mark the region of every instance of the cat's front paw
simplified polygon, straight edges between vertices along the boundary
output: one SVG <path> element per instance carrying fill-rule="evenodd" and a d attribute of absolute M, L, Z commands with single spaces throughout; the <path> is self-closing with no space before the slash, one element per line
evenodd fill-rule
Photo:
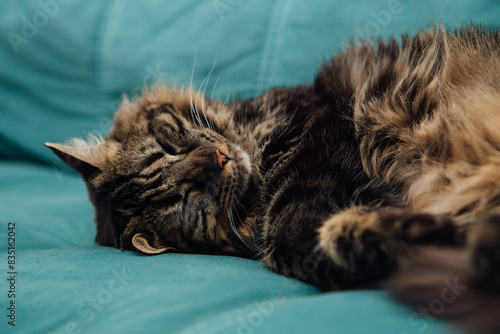
<path fill-rule="evenodd" d="M 365 211 L 359 208 L 351 208 L 327 219 L 319 230 L 319 248 L 329 256 L 335 264 L 352 275 L 352 279 L 371 280 L 385 278 L 396 270 L 415 245 L 456 245 L 460 243 L 456 227 L 450 219 L 398 209 L 391 210 Z"/>
<path fill-rule="evenodd" d="M 341 267 L 347 274 L 346 279 L 368 281 L 378 280 L 386 277 L 398 268 L 398 257 L 405 252 L 403 245 L 395 239 L 390 237 L 380 229 L 379 216 L 376 212 L 366 213 L 361 213 L 354 209 L 342 212 L 333 216 L 325 222 L 319 231 L 319 248 L 331 258 L 335 265 Z"/>

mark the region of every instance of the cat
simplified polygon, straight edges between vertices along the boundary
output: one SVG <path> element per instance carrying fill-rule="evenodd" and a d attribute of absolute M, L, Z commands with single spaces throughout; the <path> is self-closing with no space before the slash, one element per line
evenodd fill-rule
<path fill-rule="evenodd" d="M 385 279 L 408 266 L 422 245 L 439 250 L 456 249 L 469 253 L 474 278 L 492 290 L 500 287 L 500 34 L 498 30 L 469 25 L 453 31 L 439 26 L 396 40 L 353 44 L 324 65 L 311 85 L 272 89 L 257 97 L 225 104 L 188 89 L 159 85 L 131 101 L 125 98 L 115 117 L 112 130 L 107 137 L 89 142 L 76 139 L 69 145 L 45 143 L 58 157 L 81 174 L 86 183 L 90 199 L 95 207 L 97 228 L 96 243 L 147 254 L 175 252 L 241 256 L 262 261 L 272 270 L 327 290 L 379 287 Z"/>

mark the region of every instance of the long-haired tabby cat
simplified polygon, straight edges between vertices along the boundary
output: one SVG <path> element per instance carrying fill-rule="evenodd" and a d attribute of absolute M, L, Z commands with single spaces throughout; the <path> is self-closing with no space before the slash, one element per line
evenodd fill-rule
<path fill-rule="evenodd" d="M 408 263 L 421 245 L 463 249 L 469 256 L 454 256 L 452 261 L 461 268 L 466 280 L 491 291 L 500 290 L 500 32 L 468 26 L 456 31 L 435 28 L 398 41 L 353 45 L 324 66 L 311 86 L 273 89 L 256 98 L 224 104 L 187 89 L 159 87 L 132 101 L 125 100 L 117 113 L 110 136 L 91 144 L 77 139 L 71 145 L 47 144 L 59 157 L 83 176 L 96 211 L 97 243 L 150 254 L 169 252 L 224 254 L 260 259 L 276 272 L 308 282 L 326 290 L 373 287 Z M 403 275 L 395 286 L 405 292 Z"/>

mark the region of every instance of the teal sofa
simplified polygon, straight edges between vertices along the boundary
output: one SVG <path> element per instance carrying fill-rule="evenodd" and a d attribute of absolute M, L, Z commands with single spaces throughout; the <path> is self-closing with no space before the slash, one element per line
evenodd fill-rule
<path fill-rule="evenodd" d="M 255 96 L 274 86 L 292 86 L 312 81 L 321 64 L 353 40 L 412 33 L 433 23 L 444 23 L 451 27 L 469 22 L 500 26 L 500 3 L 496 0 L 398 0 L 307 0 L 246 0 L 171 1 L 159 0 L 6 0 L 0 2 L 0 311 L 0 333 L 377 333 L 454 333 L 453 328 L 434 319 L 432 313 L 411 309 L 392 301 L 384 291 L 355 291 L 322 293 L 312 286 L 274 274 L 261 263 L 241 258 L 201 255 L 167 254 L 151 257 L 99 246 L 94 243 L 93 209 L 87 198 L 85 186 L 78 176 L 61 164 L 42 142 L 61 142 L 73 137 L 86 138 L 89 134 L 106 135 L 123 93 L 132 96 L 158 81 L 186 85 L 193 78 L 193 85 L 222 100 Z"/>

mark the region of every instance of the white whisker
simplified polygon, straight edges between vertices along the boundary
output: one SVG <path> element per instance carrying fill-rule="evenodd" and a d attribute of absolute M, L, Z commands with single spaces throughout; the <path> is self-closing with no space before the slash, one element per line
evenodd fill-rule
<path fill-rule="evenodd" d="M 232 231 L 242 242 L 242 243 L 246 245 L 246 244 L 242 238 L 237 230 L 235 223 L 234 218 L 232 211 L 232 209 L 228 209 L 227 213 L 229 225 Z M 240 248 L 241 250 L 241 248 L 238 244 L 238 248 Z"/>
<path fill-rule="evenodd" d="M 228 210 L 228 218 L 230 227 L 233 232 L 243 244 L 246 248 L 254 253 L 258 252 L 258 249 L 248 244 L 241 236 L 237 229 L 235 220 L 233 212 L 231 208 L 229 209 Z M 242 222 L 242 221 L 237 211 L 236 210 L 236 214 L 240 223 L 247 232 L 248 234 L 248 231 L 246 227 Z"/>
<path fill-rule="evenodd" d="M 217 85 L 221 77 L 222 76 L 219 76 L 216 81 L 212 89 L 211 95 L 211 99 L 213 99 L 213 96 Z"/>
<path fill-rule="evenodd" d="M 240 207 L 246 212 L 248 212 L 246 209 L 241 203 L 238 199 L 236 195 L 234 193 L 233 195 L 235 200 Z"/>
<path fill-rule="evenodd" d="M 189 91 L 190 99 L 190 104 L 191 116 L 194 123 L 194 111 L 192 95 L 193 80 L 195 67 L 196 63 L 196 48 L 195 50 L 194 59 L 193 64 L 191 76 L 190 83 Z"/>
<path fill-rule="evenodd" d="M 228 91 L 227 96 L 224 102 L 223 103 L 222 107 L 223 107 L 227 104 L 229 97 L 229 93 Z"/>
<path fill-rule="evenodd" d="M 196 107 L 198 104 L 198 99 L 201 89 L 201 88 L 206 80 L 206 76 L 205 78 L 202 82 L 200 86 L 201 87 L 197 89 L 195 100 L 195 109 L 197 113 L 199 120 L 199 122 L 201 122 L 201 118 L 199 114 L 199 112 Z M 203 127 L 201 128 L 205 128 L 204 124 L 201 124 L 201 123 L 199 124 Z"/>
<path fill-rule="evenodd" d="M 222 76 L 219 76 L 216 81 L 212 89 L 211 96 L 210 98 L 213 99 L 214 93 L 218 83 L 221 77 Z M 213 121 L 211 121 L 212 129 L 216 129 L 215 125 Z"/>
<path fill-rule="evenodd" d="M 197 53 L 195 48 L 193 65 L 190 82 L 190 92 L 189 90 L 190 98 L 190 107 L 193 121 L 194 123 L 194 118 L 196 118 L 196 120 L 200 126 L 204 128 L 204 127 L 201 121 L 198 111 L 196 107 L 196 100 L 194 106 L 193 103 L 192 91 L 193 89 L 193 82 L 194 74 L 196 63 L 196 59 Z"/>
<path fill-rule="evenodd" d="M 209 129 L 212 129 L 212 127 L 206 116 L 206 114 L 204 106 L 205 97 L 206 89 L 210 80 L 212 74 L 215 68 L 217 59 L 217 55 L 216 55 L 211 69 L 207 76 L 206 76 L 204 81 L 201 85 L 200 88 L 204 86 L 202 94 L 202 98 L 201 105 L 202 103 L 202 108 L 201 108 L 206 122 Z"/>
<path fill-rule="evenodd" d="M 238 210 L 236 210 L 236 214 L 241 226 L 244 228 L 248 235 L 252 235 L 251 234 L 243 222 L 240 216 L 239 215 Z M 245 246 L 251 250 L 255 252 L 258 250 L 254 247 L 246 243 L 245 242 Z"/>

